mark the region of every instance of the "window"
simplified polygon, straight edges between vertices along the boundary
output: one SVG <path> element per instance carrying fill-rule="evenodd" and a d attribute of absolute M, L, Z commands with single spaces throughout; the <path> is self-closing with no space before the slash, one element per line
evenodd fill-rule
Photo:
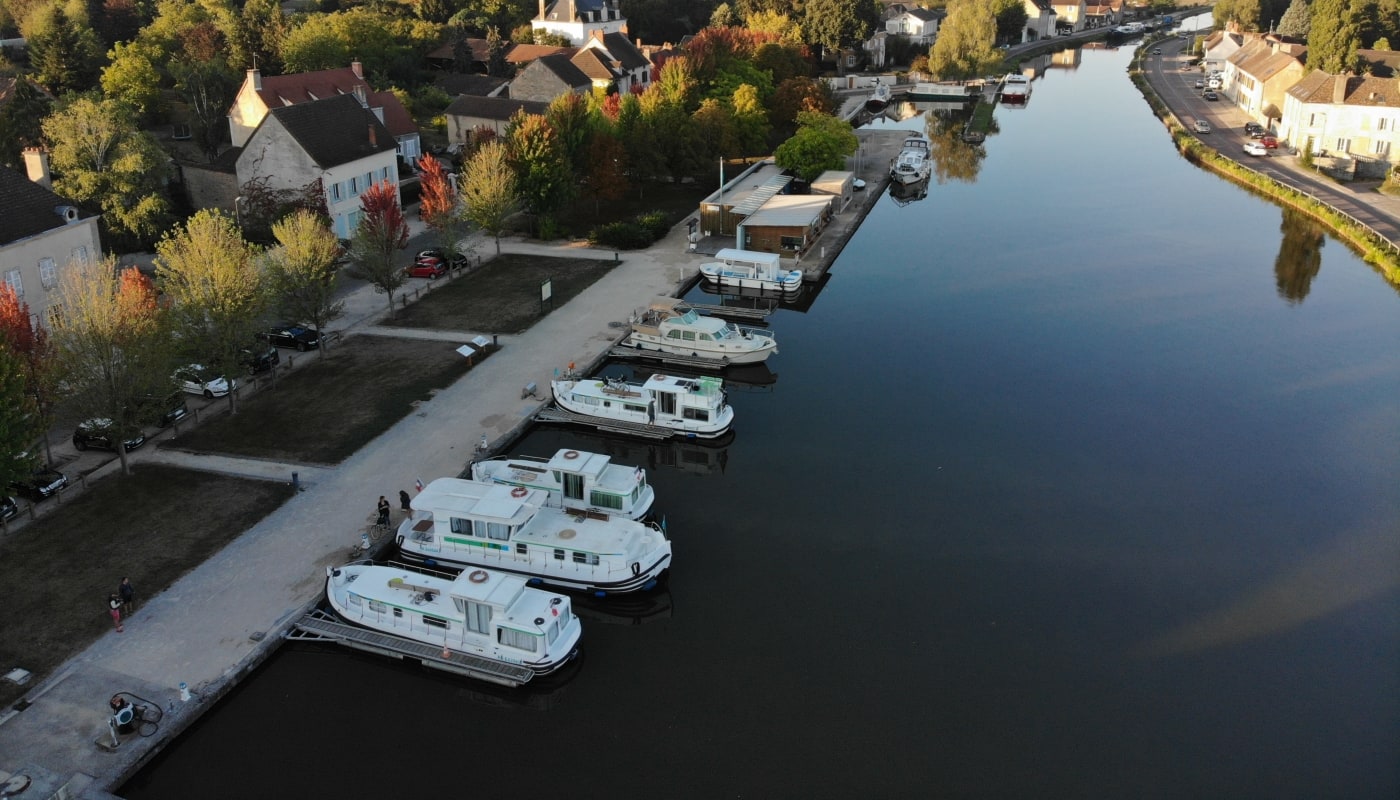
<path fill-rule="evenodd" d="M 364 183 L 366 188 L 368 188 L 374 184 L 374 177 L 372 172 L 364 174 Z"/>
<path fill-rule="evenodd" d="M 350 196 L 355 197 L 359 195 L 362 190 L 358 177 L 352 177 L 349 182 L 350 186 Z"/>
<path fill-rule="evenodd" d="M 386 604 L 380 601 L 370 600 L 367 603 L 369 609 L 376 613 L 382 614 L 386 612 L 388 608 Z"/>
<path fill-rule="evenodd" d="M 780 239 L 780 247 L 785 250 L 800 250 L 803 244 L 803 237 L 783 236 Z"/>
<path fill-rule="evenodd" d="M 498 642 L 504 645 L 531 652 L 538 652 L 538 635 L 503 627 L 498 629 Z"/>
<path fill-rule="evenodd" d="M 361 597 L 351 592 L 347 597 L 348 605 L 354 607 L 360 607 L 362 603 Z"/>
<path fill-rule="evenodd" d="M 492 522 L 487 524 L 487 538 L 500 541 L 505 541 L 509 539 L 511 529 L 508 524 L 496 522 Z"/>
<path fill-rule="evenodd" d="M 599 558 L 596 554 L 592 554 L 575 551 L 572 555 L 572 559 L 574 563 L 582 564 L 595 565 L 599 565 Z"/>
<path fill-rule="evenodd" d="M 526 544 L 522 543 L 517 543 L 516 548 L 518 554 L 527 554 L 528 552 Z"/>
<path fill-rule="evenodd" d="M 684 331 L 682 337 L 684 341 L 694 341 L 696 337 L 695 332 L 691 331 Z"/>
<path fill-rule="evenodd" d="M 451 532 L 459 534 L 473 535 L 473 521 L 469 519 L 450 517 L 449 519 Z"/>
<path fill-rule="evenodd" d="M 70 256 L 71 260 L 84 265 L 88 264 L 88 249 L 85 245 L 72 249 Z"/>
<path fill-rule="evenodd" d="M 709 421 L 709 413 L 707 409 L 687 407 L 683 409 L 683 417 L 686 419 L 704 422 Z"/>
<path fill-rule="evenodd" d="M 396 607 L 392 609 L 394 618 L 403 618 L 403 610 Z"/>
<path fill-rule="evenodd" d="M 424 614 L 423 621 L 426 626 L 438 628 L 445 631 L 451 628 L 448 620 Z"/>
<path fill-rule="evenodd" d="M 565 558 L 564 550 L 560 549 L 553 549 L 553 559 L 563 561 Z"/>
<path fill-rule="evenodd" d="M 1349 153 L 1351 141 L 1349 138 L 1337 138 L 1336 150 L 1342 153 Z"/>
<path fill-rule="evenodd" d="M 1377 120 L 1377 130 L 1382 131 L 1386 130 L 1388 125 L 1388 120 L 1385 118 L 1381 118 Z"/>
<path fill-rule="evenodd" d="M 24 297 L 22 278 L 21 273 L 19 269 L 12 269 L 5 272 L 5 281 L 13 290 L 16 296 L 21 299 Z"/>
<path fill-rule="evenodd" d="M 474 632 L 483 634 L 488 633 L 492 614 L 492 609 L 489 605 L 473 601 L 469 601 L 466 608 L 465 617 L 467 629 Z"/>
<path fill-rule="evenodd" d="M 596 491 L 590 492 L 590 504 L 600 508 L 606 508 L 616 510 L 621 510 L 623 503 L 623 496 Z"/>
<path fill-rule="evenodd" d="M 340 202 L 342 199 L 342 186 L 341 182 L 331 183 L 329 192 L 332 203 Z"/>
<path fill-rule="evenodd" d="M 43 258 L 39 260 L 39 271 L 41 284 L 45 290 L 52 289 L 57 285 L 57 279 L 55 261 L 51 258 Z"/>
<path fill-rule="evenodd" d="M 1374 154 L 1378 156 L 1385 157 L 1389 155 L 1390 147 L 1390 143 L 1385 141 L 1377 141 L 1374 145 Z"/>

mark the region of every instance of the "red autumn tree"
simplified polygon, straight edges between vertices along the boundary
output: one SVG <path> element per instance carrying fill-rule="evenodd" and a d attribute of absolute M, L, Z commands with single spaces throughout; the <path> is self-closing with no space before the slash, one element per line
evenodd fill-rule
<path fill-rule="evenodd" d="M 458 199 L 458 193 L 442 163 L 430 154 L 421 159 L 422 183 L 420 214 L 427 225 L 435 232 L 440 246 L 450 263 L 458 263 L 462 250 L 461 241 L 466 232 L 466 224 Z"/>
<path fill-rule="evenodd" d="M 352 266 L 349 272 L 353 276 L 367 281 L 388 295 L 390 313 L 393 312 L 394 293 L 405 281 L 406 275 L 397 263 L 398 253 L 407 244 L 409 229 L 399 204 L 397 188 L 387 181 L 383 181 L 368 188 L 360 197 L 363 214 L 352 236 L 350 251 Z"/>
<path fill-rule="evenodd" d="M 0 283 L 0 339 L 18 359 L 22 369 L 26 396 L 33 399 L 40 417 L 39 423 L 43 432 L 46 459 L 52 464 L 48 429 L 52 420 L 53 382 L 53 349 L 46 330 L 31 313 L 29 307 L 16 293 L 9 283 Z"/>

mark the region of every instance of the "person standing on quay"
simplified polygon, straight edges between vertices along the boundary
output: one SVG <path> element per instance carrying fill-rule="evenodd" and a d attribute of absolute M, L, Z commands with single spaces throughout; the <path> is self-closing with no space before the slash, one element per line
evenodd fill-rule
<path fill-rule="evenodd" d="M 399 499 L 401 507 L 401 510 L 407 514 L 411 513 L 410 496 L 405 490 L 399 490 Z"/>
<path fill-rule="evenodd" d="M 110 612 L 116 631 L 119 633 L 125 632 L 121 621 L 121 601 L 118 593 L 110 593 L 108 603 Z"/>
<path fill-rule="evenodd" d="M 118 592 L 122 605 L 122 612 L 124 616 L 130 617 L 134 610 L 134 587 L 128 577 L 123 577 L 118 588 Z"/>
<path fill-rule="evenodd" d="M 384 527 L 389 526 L 389 521 L 391 506 L 385 497 L 381 495 L 377 503 L 378 515 L 377 524 Z"/>

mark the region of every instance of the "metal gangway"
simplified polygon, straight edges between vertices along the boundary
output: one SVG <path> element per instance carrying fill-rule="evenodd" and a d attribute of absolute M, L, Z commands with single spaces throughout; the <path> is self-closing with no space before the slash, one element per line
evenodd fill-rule
<path fill-rule="evenodd" d="M 581 424 L 593 427 L 598 430 L 655 439 L 668 439 L 677 433 L 674 429 L 662 426 L 613 420 L 601 421 L 595 417 L 578 414 L 562 409 L 552 407 L 539 410 L 534 416 L 535 421 Z"/>
<path fill-rule="evenodd" d="M 748 319 L 763 319 L 772 314 L 773 308 L 752 308 L 707 304 L 686 303 L 689 307 L 701 313 L 721 317 Z"/>
<path fill-rule="evenodd" d="M 638 359 L 664 362 L 668 364 L 691 367 L 696 369 L 714 371 L 721 370 L 731 365 L 727 358 L 707 358 L 681 355 L 654 350 L 623 346 L 614 346 L 609 350 L 607 355 L 611 358 L 627 360 Z"/>
<path fill-rule="evenodd" d="M 486 681 L 509 687 L 517 687 L 529 681 L 536 673 L 527 667 L 502 663 L 366 629 L 349 624 L 322 610 L 316 608 L 294 623 L 284 638 L 295 641 L 327 641 L 371 653 L 401 659 L 410 658 L 418 660 L 427 667 Z"/>

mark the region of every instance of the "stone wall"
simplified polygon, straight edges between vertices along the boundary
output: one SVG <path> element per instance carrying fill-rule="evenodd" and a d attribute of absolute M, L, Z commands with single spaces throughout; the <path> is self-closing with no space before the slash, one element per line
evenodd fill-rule
<path fill-rule="evenodd" d="M 235 212 L 235 201 L 240 192 L 236 175 L 230 172 L 192 164 L 180 164 L 180 168 L 187 198 L 192 208 L 196 209 L 215 208 L 221 209 L 231 214 Z"/>

